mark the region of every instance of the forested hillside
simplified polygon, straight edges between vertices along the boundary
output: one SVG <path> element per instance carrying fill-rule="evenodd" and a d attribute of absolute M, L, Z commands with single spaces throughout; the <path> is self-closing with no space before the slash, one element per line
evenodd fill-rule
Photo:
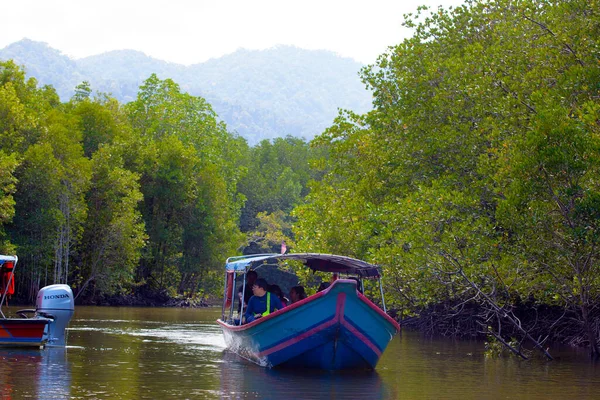
<path fill-rule="evenodd" d="M 134 50 L 119 50 L 75 60 L 68 57 L 42 43 L 25 39 L 0 50 L 0 60 L 12 59 L 19 65 L 24 65 L 28 76 L 34 77 L 42 84 L 52 85 L 57 91 L 62 101 L 69 100 L 74 93 L 75 86 L 85 81 L 89 82 L 93 90 L 109 94 L 124 104 L 136 99 L 139 85 L 153 73 L 161 79 L 171 79 L 179 84 L 183 92 L 208 99 L 221 120 L 226 122 L 230 130 L 238 133 L 254 145 L 261 140 L 290 135 L 309 139 L 319 134 L 331 123 L 339 108 L 347 108 L 363 112 L 370 109 L 371 97 L 359 77 L 361 64 L 326 51 L 312 51 L 283 46 L 263 51 L 239 50 L 232 54 L 188 67 L 152 58 Z"/>

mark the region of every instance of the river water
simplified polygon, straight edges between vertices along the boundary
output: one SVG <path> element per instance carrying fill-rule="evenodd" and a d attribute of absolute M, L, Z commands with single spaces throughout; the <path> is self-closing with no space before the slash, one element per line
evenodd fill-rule
<path fill-rule="evenodd" d="M 0 349 L 0 399 L 302 399 L 600 399 L 600 365 L 590 362 L 585 353 L 567 349 L 550 349 L 557 360 L 549 362 L 543 360 L 521 361 L 513 357 L 490 359 L 483 357 L 484 343 L 425 339 L 414 333 L 404 332 L 390 343 L 375 371 L 355 373 L 305 372 L 289 370 L 268 370 L 250 363 L 226 351 L 220 328 L 215 322 L 221 311 L 216 309 L 189 309 L 77 307 L 69 328 L 67 348 L 38 350 Z"/>

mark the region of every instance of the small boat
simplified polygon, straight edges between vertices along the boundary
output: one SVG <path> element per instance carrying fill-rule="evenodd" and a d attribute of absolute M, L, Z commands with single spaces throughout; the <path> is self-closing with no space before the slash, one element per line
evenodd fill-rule
<path fill-rule="evenodd" d="M 35 309 L 23 309 L 16 312 L 19 317 L 7 317 L 2 310 L 2 306 L 6 304 L 15 291 L 14 274 L 18 260 L 17 256 L 0 255 L 0 346 L 7 347 L 30 347 L 65 346 L 65 329 L 74 311 L 74 304 L 72 292 L 68 285 L 60 284 L 46 286 L 38 292 Z"/>
<path fill-rule="evenodd" d="M 309 253 L 292 254 L 269 254 L 233 257 L 226 260 L 224 300 L 221 318 L 217 321 L 221 326 L 228 349 L 249 360 L 266 367 L 284 367 L 333 370 L 374 369 L 390 341 L 401 328 L 386 312 L 380 273 L 378 267 L 357 259 L 336 255 Z M 236 276 L 242 274 L 266 264 L 287 260 L 299 261 L 312 270 L 331 273 L 333 280 L 330 286 L 324 290 L 247 324 L 242 324 L 241 318 L 235 318 L 233 295 Z M 383 310 L 361 293 L 363 279 L 378 279 Z M 251 290 L 245 287 L 245 280 L 242 291 Z M 243 305 L 238 316 L 243 315 Z"/>
<path fill-rule="evenodd" d="M 44 334 L 46 327 L 50 320 L 41 318 L 32 319 L 26 318 L 0 318 L 0 346 L 28 347 L 30 346 L 39 347 L 45 345 Z"/>

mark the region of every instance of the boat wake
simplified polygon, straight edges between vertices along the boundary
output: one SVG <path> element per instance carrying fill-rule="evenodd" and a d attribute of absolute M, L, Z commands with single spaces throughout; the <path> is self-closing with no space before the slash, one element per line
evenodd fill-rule
<path fill-rule="evenodd" d="M 197 350 L 222 351 L 226 346 L 220 330 L 215 324 L 201 323 L 190 323 L 166 325 L 162 322 L 157 324 L 155 321 L 143 321 L 144 327 L 124 327 L 120 326 L 110 327 L 79 326 L 70 328 L 69 331 L 101 331 L 106 334 L 120 336 L 131 336 L 140 338 L 147 343 L 173 343 L 188 346 L 192 346 Z M 109 321 L 112 322 L 132 322 L 130 321 Z"/>

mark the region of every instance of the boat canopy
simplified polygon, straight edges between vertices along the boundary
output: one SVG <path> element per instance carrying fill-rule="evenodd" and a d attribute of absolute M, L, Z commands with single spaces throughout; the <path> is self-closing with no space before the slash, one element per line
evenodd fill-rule
<path fill-rule="evenodd" d="M 363 278 L 379 278 L 380 274 L 377 266 L 360 260 L 348 257 L 337 255 L 313 253 L 294 253 L 290 254 L 263 254 L 232 257 L 227 259 L 225 268 L 227 272 L 231 272 L 244 273 L 251 269 L 266 263 L 279 260 L 296 260 L 301 262 L 314 271 L 319 271 L 333 273 L 342 273 L 353 274 Z"/>
<path fill-rule="evenodd" d="M 11 261 L 14 262 L 18 260 L 17 256 L 0 255 L 0 264 L 2 264 L 7 261 Z"/>

